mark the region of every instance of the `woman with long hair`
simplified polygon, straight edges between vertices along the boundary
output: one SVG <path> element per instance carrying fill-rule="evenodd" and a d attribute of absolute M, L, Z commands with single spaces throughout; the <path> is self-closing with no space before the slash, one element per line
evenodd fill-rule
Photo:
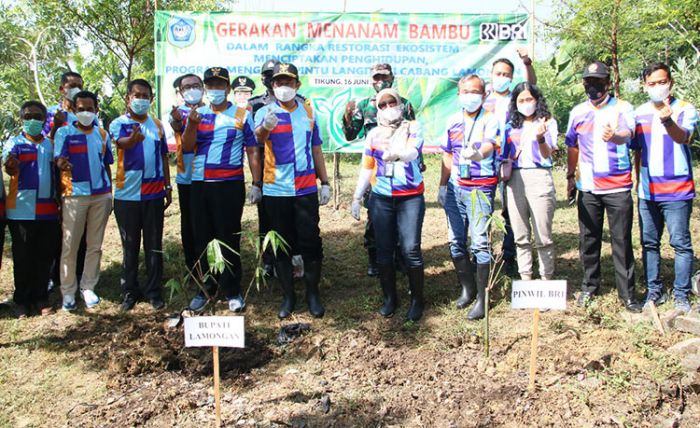
<path fill-rule="evenodd" d="M 552 175 L 552 155 L 557 149 L 557 124 L 549 111 L 543 95 L 537 87 L 526 81 L 515 86 L 509 108 L 509 122 L 506 126 L 502 159 L 504 170 L 512 169 L 509 178 L 507 172 L 503 178 L 508 181 L 507 204 L 515 239 L 517 255 L 518 269 L 521 279 L 528 280 L 533 279 L 531 235 L 534 231 L 534 244 L 538 257 L 540 278 L 546 280 L 553 279 L 555 258 L 552 236 L 552 223 L 556 202 L 554 185 Z"/>

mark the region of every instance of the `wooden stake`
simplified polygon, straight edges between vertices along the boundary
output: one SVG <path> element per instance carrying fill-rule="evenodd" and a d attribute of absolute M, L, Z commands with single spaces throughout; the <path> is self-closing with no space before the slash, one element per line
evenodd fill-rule
<path fill-rule="evenodd" d="M 535 388 L 535 382 L 537 359 L 538 347 L 539 325 L 540 312 L 539 309 L 535 309 L 533 315 L 532 337 L 531 346 L 530 369 L 530 376 L 528 388 L 529 392 L 534 392 Z"/>
<path fill-rule="evenodd" d="M 333 178 L 334 208 L 336 211 L 339 207 L 340 180 L 339 154 L 336 151 L 333 155 L 334 166 L 333 171 L 334 169 Z"/>
<path fill-rule="evenodd" d="M 214 378 L 214 390 L 215 400 L 216 426 L 217 428 L 221 427 L 221 408 L 220 385 L 220 379 L 219 356 L 219 347 L 214 345 L 213 350 L 213 356 Z"/>
<path fill-rule="evenodd" d="M 663 325 L 661 321 L 656 307 L 653 301 L 649 301 L 648 304 L 649 309 L 650 309 L 652 320 L 655 326 L 662 336 L 665 335 L 665 331 Z"/>

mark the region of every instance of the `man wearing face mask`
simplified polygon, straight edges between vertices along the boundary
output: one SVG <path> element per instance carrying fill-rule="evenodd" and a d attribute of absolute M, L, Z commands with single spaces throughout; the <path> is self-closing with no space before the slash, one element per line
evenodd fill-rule
<path fill-rule="evenodd" d="M 262 108 L 255 115 L 256 133 L 259 141 L 264 143 L 266 155 L 263 178 L 263 204 L 272 229 L 278 231 L 287 242 L 294 240 L 304 262 L 304 278 L 306 285 L 306 298 L 310 314 L 315 317 L 322 317 L 325 312 L 320 300 L 319 287 L 323 254 L 319 225 L 319 206 L 330 202 L 331 192 L 322 151 L 317 119 L 309 103 L 299 103 L 295 98 L 300 83 L 297 69 L 293 64 L 282 63 L 275 65 L 271 84 L 277 101 Z M 289 254 L 277 253 L 275 268 L 285 296 L 277 317 L 281 319 L 289 317 L 294 310 L 296 302 L 291 258 Z M 320 193 L 317 186 L 317 178 L 321 183 Z"/>
<path fill-rule="evenodd" d="M 484 108 L 496 116 L 499 126 L 499 137 L 501 141 L 505 133 L 506 125 L 509 119 L 509 107 L 511 100 L 511 88 L 515 70 L 515 66 L 508 58 L 499 58 L 492 63 L 490 91 L 484 103 Z M 516 249 L 515 242 L 506 203 L 507 198 L 505 184 L 500 182 L 499 187 L 503 204 L 502 214 L 505 220 L 506 230 L 502 246 L 505 273 L 515 274 L 515 267 Z M 518 46 L 517 51 L 524 67 L 525 80 L 534 85 L 538 81 L 527 48 Z"/>
<path fill-rule="evenodd" d="M 203 82 L 200 77 L 194 74 L 187 74 L 177 78 L 174 85 L 185 104 L 173 106 L 169 121 L 174 133 L 174 137 L 176 145 L 176 156 L 177 170 L 176 181 L 180 211 L 180 222 L 181 238 L 186 266 L 191 272 L 194 266 L 198 256 L 195 250 L 194 229 L 192 224 L 191 201 L 192 166 L 194 155 L 194 151 L 184 151 L 182 145 L 182 133 L 185 129 L 187 117 L 191 109 L 195 109 L 203 106 Z"/>
<path fill-rule="evenodd" d="M 74 97 L 75 113 L 78 121 L 57 130 L 54 141 L 54 154 L 61 177 L 62 209 L 62 225 L 63 233 L 60 269 L 61 275 L 61 290 L 63 297 L 63 310 L 70 311 L 76 309 L 75 295 L 79 285 L 84 302 L 89 309 L 101 302 L 94 290 L 99 280 L 101 249 L 105 230 L 112 206 L 111 183 L 111 165 L 113 161 L 111 143 L 107 132 L 96 125 L 96 114 L 98 110 L 97 95 L 88 91 L 80 91 Z M 87 244 L 86 260 L 79 284 L 76 275 L 76 262 L 78 246 L 84 233 Z"/>
<path fill-rule="evenodd" d="M 670 67 L 662 63 L 653 63 L 642 71 L 642 81 L 650 101 L 638 107 L 635 113 L 636 131 L 631 147 L 635 152 L 635 168 L 637 183 L 641 237 L 643 252 L 643 263 L 647 285 L 646 302 L 662 303 L 663 285 L 660 276 L 660 241 L 665 223 L 669 233 L 670 243 L 675 252 L 675 276 L 673 291 L 675 309 L 685 313 L 690 312 L 691 308 L 688 296 L 691 290 L 691 276 L 694 256 L 689 225 L 695 191 L 693 176 L 690 143 L 698 118 L 697 110 L 693 105 L 672 96 L 673 81 Z"/>
<path fill-rule="evenodd" d="M 568 191 L 578 190 L 578 210 L 580 234 L 580 255 L 584 272 L 581 293 L 576 303 L 584 307 L 599 289 L 601 282 L 600 252 L 602 243 L 604 214 L 607 213 L 612 244 L 612 251 L 618 297 L 629 312 L 641 312 L 641 305 L 636 302 L 634 294 L 634 261 L 631 238 L 633 207 L 631 193 L 632 185 L 631 164 L 629 154 L 629 143 L 634 131 L 634 113 L 631 105 L 610 95 L 610 78 L 608 66 L 600 62 L 593 62 L 585 68 L 583 74 L 583 84 L 588 100 L 578 105 L 571 111 L 565 141 L 567 146 L 568 170 L 567 175 Z"/>
<path fill-rule="evenodd" d="M 227 245 L 221 248 L 223 256 L 231 265 L 222 272 L 215 282 L 209 279 L 206 284 L 206 291 L 200 290 L 191 301 L 189 306 L 192 311 L 202 311 L 210 299 L 214 299 L 219 285 L 231 312 L 240 312 L 246 307 L 241 291 L 242 271 L 240 257 L 240 243 L 241 221 L 245 199 L 243 163 L 243 152 L 246 151 L 253 180 L 249 196 L 250 203 L 258 203 L 262 197 L 259 159 L 252 118 L 249 111 L 228 101 L 231 90 L 228 69 L 221 67 L 211 67 L 204 72 L 204 81 L 208 105 L 191 110 L 183 136 L 183 150 L 195 150 L 193 165 L 191 205 L 195 239 L 195 249 L 198 256 L 203 253 L 211 240 L 218 239 Z M 206 273 L 209 268 L 206 254 L 200 259 L 201 271 Z"/>
<path fill-rule="evenodd" d="M 376 95 L 363 99 L 358 103 L 352 100 L 348 102 L 342 119 L 343 131 L 347 141 L 351 141 L 357 138 L 365 138 L 368 132 L 377 126 L 377 116 Z M 390 64 L 381 63 L 373 66 L 370 73 L 376 94 L 383 89 L 392 88 L 395 78 Z M 376 259 L 376 248 L 372 221 L 369 212 L 365 229 L 364 245 L 368 252 L 368 276 L 374 277 L 380 275 Z M 401 104 L 403 108 L 403 118 L 408 121 L 415 120 L 415 112 L 410 102 L 401 96 Z M 426 171 L 424 161 L 420 152 L 418 161 L 422 172 Z M 368 207 L 369 190 L 364 199 L 364 206 Z M 396 254 L 400 265 L 401 252 L 397 246 Z"/>
<path fill-rule="evenodd" d="M 23 104 L 20 110 L 23 128 L 22 134 L 13 137 L 4 144 L 2 156 L 6 173 L 10 179 L 6 202 L 6 212 L 12 243 L 15 289 L 13 299 L 17 307 L 18 318 L 27 318 L 32 305 L 43 315 L 47 315 L 53 312 L 48 300 L 48 291 L 46 285 L 49 278 L 49 268 L 59 240 L 58 211 L 54 166 L 53 148 L 51 141 L 42 134 L 42 128 L 46 118 L 47 111 L 44 105 L 36 101 L 30 101 Z"/>
<path fill-rule="evenodd" d="M 123 294 L 122 311 L 130 311 L 142 296 L 158 311 L 166 305 L 161 297 L 163 268 L 162 243 L 164 212 L 172 200 L 169 165 L 167 156 L 168 150 L 163 127 L 159 120 L 151 116 L 149 112 L 153 98 L 153 92 L 150 83 L 142 79 L 135 79 L 127 84 L 127 113 L 114 120 L 110 126 L 110 133 L 117 148 L 117 170 L 114 182 L 114 212 L 120 233 L 123 255 L 121 283 Z M 147 278 L 144 288 L 138 285 L 138 259 L 142 234 L 147 274 Z"/>
<path fill-rule="evenodd" d="M 249 101 L 255 88 L 255 83 L 251 79 L 246 76 L 238 76 L 232 80 L 232 86 L 234 97 L 234 101 L 238 107 L 249 109 L 252 111 Z"/>
<path fill-rule="evenodd" d="M 496 166 L 498 123 L 494 115 L 485 110 L 482 105 L 485 98 L 485 82 L 479 76 L 472 74 L 461 78 L 458 84 L 458 96 L 461 107 L 459 111 L 449 118 L 445 143 L 441 147 L 443 151 L 443 162 L 438 197 L 438 203 L 445 208 L 448 224 L 448 236 L 452 258 L 463 293 L 455 304 L 460 310 L 477 300 L 467 316 L 469 320 L 483 319 L 485 312 L 485 295 L 492 258 L 488 218 L 493 212 L 493 201 L 498 179 Z M 488 201 L 479 196 L 472 198 L 472 193 L 482 191 Z M 470 251 L 467 251 L 467 230 L 471 238 Z M 476 269 L 472 263 L 472 257 L 476 262 Z"/>

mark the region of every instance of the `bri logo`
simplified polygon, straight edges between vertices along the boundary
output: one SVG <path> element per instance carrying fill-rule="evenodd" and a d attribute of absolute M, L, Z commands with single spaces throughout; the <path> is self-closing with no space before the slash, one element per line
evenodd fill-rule
<path fill-rule="evenodd" d="M 176 16 L 170 19 L 168 26 L 167 38 L 170 44 L 177 47 L 182 48 L 189 46 L 195 41 L 195 25 L 194 20 L 187 18 Z"/>

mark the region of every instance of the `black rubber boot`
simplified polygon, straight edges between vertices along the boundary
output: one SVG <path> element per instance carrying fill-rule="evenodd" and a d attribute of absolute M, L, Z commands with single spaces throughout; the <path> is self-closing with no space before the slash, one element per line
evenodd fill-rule
<path fill-rule="evenodd" d="M 383 305 L 379 312 L 383 317 L 392 317 L 398 305 L 396 282 L 396 272 L 393 265 L 379 265 L 379 277 L 383 295 Z"/>
<path fill-rule="evenodd" d="M 376 260 L 376 248 L 367 248 L 368 256 L 368 268 L 367 275 L 371 277 L 376 277 L 380 274 L 378 266 Z"/>
<path fill-rule="evenodd" d="M 461 286 L 461 294 L 456 303 L 456 307 L 459 309 L 463 309 L 467 307 L 476 299 L 477 293 L 473 265 L 467 256 L 460 256 L 462 257 L 453 258 L 453 262 L 458 279 Z"/>
<path fill-rule="evenodd" d="M 424 288 L 424 269 L 422 265 L 422 266 L 410 268 L 408 272 L 409 285 L 411 293 L 411 299 L 409 308 L 407 314 L 407 319 L 410 321 L 416 321 L 420 320 L 423 314 L 424 306 L 423 290 Z"/>
<path fill-rule="evenodd" d="M 296 300 L 293 277 L 293 270 L 291 260 L 287 258 L 278 258 L 275 262 L 275 271 L 283 293 L 283 301 L 279 311 L 278 316 L 281 319 L 288 318 L 294 310 Z"/>
<path fill-rule="evenodd" d="M 306 299 L 309 311 L 312 316 L 316 318 L 320 318 L 324 316 L 325 310 L 321 303 L 319 287 L 321 276 L 321 261 L 314 261 L 308 262 L 304 261 L 304 268 L 305 272 L 304 277 L 306 285 Z"/>
<path fill-rule="evenodd" d="M 466 317 L 470 320 L 478 320 L 484 318 L 485 314 L 485 301 L 486 289 L 488 285 L 489 274 L 490 268 L 490 264 L 477 264 L 476 273 L 476 279 L 477 297 L 476 302 Z"/>

